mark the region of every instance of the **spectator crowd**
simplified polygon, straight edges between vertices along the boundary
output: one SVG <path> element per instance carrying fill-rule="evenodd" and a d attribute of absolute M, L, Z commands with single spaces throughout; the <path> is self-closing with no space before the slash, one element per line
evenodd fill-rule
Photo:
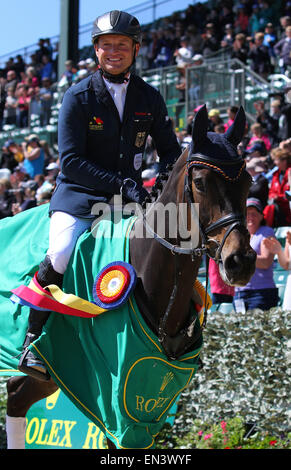
<path fill-rule="evenodd" d="M 187 66 L 195 64 L 200 65 L 211 55 L 222 50 L 228 51 L 231 58 L 236 58 L 249 65 L 252 70 L 266 79 L 271 73 L 278 71 L 291 79 L 291 1 L 281 0 L 243 0 L 238 3 L 230 0 L 217 2 L 210 7 L 208 3 L 189 5 L 186 10 L 161 19 L 158 26 L 145 27 L 139 55 L 136 61 L 136 67 L 139 72 L 160 67 L 176 65 L 182 78 L 177 87 L 184 93 L 183 74 Z M 259 261 L 258 283 L 246 290 L 262 288 L 262 275 L 270 275 L 275 254 L 285 270 L 290 268 L 291 229 L 287 231 L 285 248 L 282 252 L 275 240 L 275 230 L 279 227 L 291 227 L 290 196 L 291 174 L 291 87 L 287 86 L 283 92 L 270 97 L 269 106 L 265 107 L 263 100 L 254 103 L 254 124 L 247 123 L 243 140 L 237 149 L 246 161 L 246 167 L 253 179 L 248 198 L 248 227 L 256 245 Z M 0 132 L 5 125 L 27 128 L 29 124 L 29 112 L 41 115 L 41 125 L 49 124 L 54 91 L 65 89 L 95 71 L 98 66 L 92 56 L 75 64 L 69 59 L 64 65 L 65 70 L 58 81 L 57 60 L 49 40 L 40 39 L 35 53 L 31 55 L 29 63 L 25 63 L 22 57 L 10 58 L 0 73 Z M 50 148 L 46 141 L 41 141 L 37 134 L 31 134 L 20 144 L 9 138 L 5 143 L 0 154 L 0 219 L 7 217 L 49 201 L 54 187 L 59 168 L 57 147 Z M 254 305 L 242 290 L 236 290 L 223 284 L 215 267 L 210 265 L 210 278 L 214 303 L 244 299 L 247 305 Z M 155 182 L 158 158 L 154 143 L 149 136 L 144 157 L 143 184 L 149 191 Z M 221 116 L 218 109 L 209 109 L 209 131 L 224 133 L 232 123 L 238 109 L 232 105 L 227 111 L 227 117 Z M 191 126 L 197 107 L 188 117 L 187 127 L 181 131 L 177 130 L 176 134 L 182 150 L 191 142 Z M 191 91 L 195 97 L 195 82 Z M 256 210 L 259 215 L 254 224 Z M 268 261 L 260 259 L 263 254 Z M 270 280 L 270 289 L 275 288 Z M 271 302 L 275 298 L 271 292 Z"/>

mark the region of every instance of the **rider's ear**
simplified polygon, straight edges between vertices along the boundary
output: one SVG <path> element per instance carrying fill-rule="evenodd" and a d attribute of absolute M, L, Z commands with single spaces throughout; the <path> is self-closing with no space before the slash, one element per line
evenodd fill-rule
<path fill-rule="evenodd" d="M 225 136 L 228 141 L 235 147 L 242 141 L 243 136 L 245 132 L 246 118 L 245 112 L 242 106 L 241 105 L 235 117 L 235 119 L 233 123 L 225 133 Z"/>
<path fill-rule="evenodd" d="M 208 115 L 206 107 L 206 105 L 203 105 L 197 112 L 193 121 L 192 136 L 193 148 L 194 150 L 198 143 L 202 142 L 206 139 L 207 135 L 208 125 Z"/>

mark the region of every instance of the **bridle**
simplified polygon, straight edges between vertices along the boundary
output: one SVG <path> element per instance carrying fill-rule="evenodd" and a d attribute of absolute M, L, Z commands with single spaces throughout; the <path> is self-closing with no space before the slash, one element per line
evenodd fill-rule
<path fill-rule="evenodd" d="M 217 262 L 221 261 L 221 252 L 226 241 L 231 232 L 236 229 L 247 232 L 245 218 L 242 214 L 232 212 L 221 217 L 206 227 L 203 227 L 199 218 L 199 231 L 201 239 L 201 246 L 194 248 L 184 248 L 178 245 L 174 245 L 164 238 L 160 236 L 151 228 L 146 219 L 145 212 L 143 215 L 143 223 L 146 229 L 152 236 L 157 241 L 174 255 L 191 255 L 193 261 L 197 258 L 205 254 Z M 206 262 L 206 274 L 205 307 L 203 323 L 194 336 L 190 336 L 189 331 L 193 332 L 196 319 L 190 318 L 189 323 L 173 338 L 168 337 L 165 329 L 170 312 L 176 297 L 178 286 L 179 270 L 177 256 L 175 256 L 175 273 L 174 286 L 172 290 L 167 308 L 164 314 L 160 319 L 158 328 L 150 312 L 147 312 L 148 319 L 158 332 L 158 337 L 169 359 L 175 360 L 176 358 L 169 349 L 167 342 L 177 343 L 179 341 L 184 340 L 186 344 L 179 355 L 183 354 L 192 345 L 197 341 L 206 325 L 207 315 L 208 264 Z M 190 207 L 192 216 L 197 219 L 197 215 L 194 208 L 194 199 L 191 187 L 192 177 L 191 169 L 195 166 L 207 168 L 217 172 L 227 180 L 231 182 L 237 181 L 240 177 L 245 167 L 245 162 L 242 158 L 232 161 L 221 161 L 215 160 L 198 153 L 192 154 L 189 152 L 186 162 L 186 168 L 184 182 L 184 189 L 183 196 Z M 211 233 L 224 227 L 228 227 L 220 243 L 214 239 L 208 238 Z M 236 176 L 232 177 L 224 171 L 225 167 L 230 168 L 235 170 Z M 209 246 L 213 241 L 217 245 L 214 256 L 212 255 Z"/>
<path fill-rule="evenodd" d="M 246 231 L 245 219 L 244 215 L 231 212 L 231 213 L 221 217 L 207 227 L 203 227 L 199 218 L 199 231 L 201 238 L 201 247 L 189 248 L 184 248 L 178 245 L 174 245 L 167 240 L 156 233 L 147 222 L 145 212 L 143 215 L 143 222 L 146 229 L 161 245 L 170 250 L 173 255 L 178 254 L 191 255 L 193 260 L 198 257 L 204 254 L 213 259 L 217 262 L 221 261 L 221 253 L 226 240 L 230 233 L 235 229 L 239 229 Z M 233 161 L 220 161 L 221 165 L 236 166 L 240 165 L 237 175 L 233 178 L 227 175 L 217 164 L 217 160 L 212 159 L 201 154 L 196 154 L 189 155 L 186 162 L 186 167 L 184 183 L 184 190 L 183 195 L 190 208 L 193 218 L 196 219 L 197 215 L 194 208 L 194 199 L 191 187 L 192 174 L 191 169 L 194 166 L 202 166 L 217 171 L 227 180 L 234 182 L 240 178 L 242 172 L 245 167 L 245 160 Z M 208 238 L 211 233 L 224 227 L 228 227 L 220 243 L 213 239 Z M 217 247 L 213 256 L 209 248 L 210 242 L 216 243 Z"/>

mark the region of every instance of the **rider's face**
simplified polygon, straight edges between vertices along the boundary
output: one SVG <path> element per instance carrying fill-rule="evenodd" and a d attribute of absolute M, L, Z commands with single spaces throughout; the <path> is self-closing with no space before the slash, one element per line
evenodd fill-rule
<path fill-rule="evenodd" d="M 131 64 L 133 59 L 134 45 L 133 40 L 127 36 L 121 35 L 114 35 L 109 34 L 100 37 L 97 42 L 94 46 L 99 63 L 102 69 L 111 74 L 116 75 L 121 73 L 125 71 Z M 139 44 L 136 44 L 136 56 L 139 49 Z"/>

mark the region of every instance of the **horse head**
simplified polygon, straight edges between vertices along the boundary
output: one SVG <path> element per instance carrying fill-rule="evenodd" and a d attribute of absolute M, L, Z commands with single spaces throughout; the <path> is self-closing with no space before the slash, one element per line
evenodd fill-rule
<path fill-rule="evenodd" d="M 245 220 L 246 212 L 246 200 L 251 182 L 251 178 L 245 169 L 245 161 L 237 154 L 237 146 L 242 139 L 245 129 L 245 111 L 240 107 L 233 124 L 223 135 L 213 132 L 208 132 L 208 116 L 205 104 L 197 113 L 193 122 L 192 141 L 188 150 L 187 163 L 187 189 L 192 198 L 192 201 L 199 204 L 200 234 L 207 253 L 211 257 L 219 264 L 220 273 L 224 282 L 230 285 L 245 285 L 254 273 L 255 267 L 256 254 L 249 244 L 250 236 L 246 228 Z"/>

